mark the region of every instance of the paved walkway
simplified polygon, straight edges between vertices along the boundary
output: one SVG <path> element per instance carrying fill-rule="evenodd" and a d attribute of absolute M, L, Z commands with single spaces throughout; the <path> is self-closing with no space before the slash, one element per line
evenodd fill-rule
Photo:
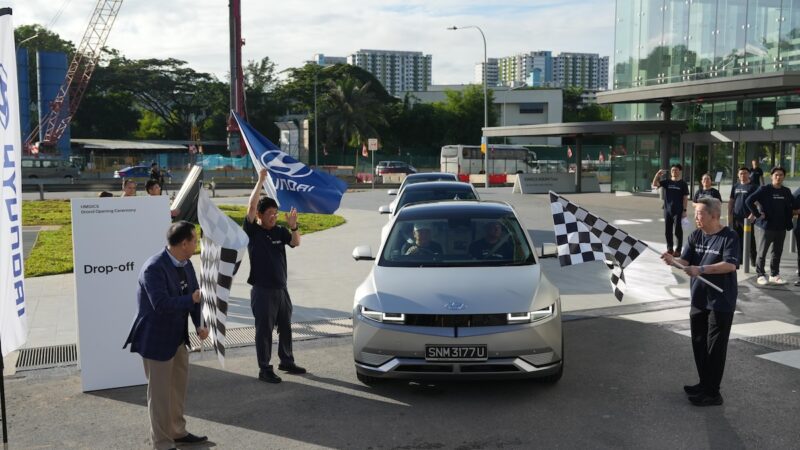
<path fill-rule="evenodd" d="M 304 236 L 301 247 L 288 250 L 289 286 L 294 305 L 294 322 L 351 317 L 354 291 L 371 270 L 371 262 L 355 262 L 350 255 L 356 245 L 371 245 L 374 251 L 378 249 L 379 231 L 389 216 L 377 214 L 378 205 L 389 202 L 391 198 L 382 190 L 347 193 L 338 213 L 348 221 L 345 225 Z M 626 270 L 629 289 L 623 303 L 617 302 L 611 294 L 607 270 L 601 262 L 561 268 L 555 259 L 542 260 L 544 272 L 561 289 L 563 310 L 574 313 L 602 308 L 629 308 L 633 305 L 641 305 L 642 312 L 648 310 L 647 304 L 661 302 L 688 302 L 688 278 L 662 264 L 656 253 L 646 252 Z M 26 296 L 29 319 L 29 336 L 25 347 L 30 348 L 76 343 L 77 339 L 73 273 L 26 279 Z M 659 221 L 659 200 L 653 197 L 639 196 L 615 196 L 611 194 L 581 194 L 568 197 L 639 238 L 649 242 L 659 251 L 663 251 L 663 226 Z M 553 242 L 552 224 L 546 195 L 512 195 L 509 188 L 479 189 L 483 199 L 507 201 L 513 204 L 537 242 Z M 740 282 L 753 287 L 749 295 L 763 297 L 765 307 L 779 307 L 774 315 L 785 323 L 800 325 L 800 289 L 792 286 L 757 288 L 740 270 Z M 249 302 L 249 287 L 245 281 L 250 266 L 246 257 L 232 288 L 228 328 L 252 326 L 253 320 Z M 781 273 L 793 282 L 796 268 L 795 255 L 789 253 L 787 248 L 784 255 Z M 245 204 L 245 197 L 228 197 L 215 199 L 218 203 Z M 128 330 L 120 330 L 120 343 Z M 201 266 L 196 255 L 195 267 Z M 7 358 L 7 368 L 14 361 Z"/>

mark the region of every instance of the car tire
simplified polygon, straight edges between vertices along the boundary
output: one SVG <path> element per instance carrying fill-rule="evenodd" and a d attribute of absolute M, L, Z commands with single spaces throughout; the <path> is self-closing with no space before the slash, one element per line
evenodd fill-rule
<path fill-rule="evenodd" d="M 371 386 L 377 384 L 381 381 L 381 379 L 363 374 L 356 371 L 356 376 L 358 380 L 359 381 L 364 384 L 368 386 Z"/>
<path fill-rule="evenodd" d="M 36 175 L 31 175 L 30 174 L 29 179 L 38 179 L 38 176 Z"/>
<path fill-rule="evenodd" d="M 64 176 L 64 179 L 70 181 L 70 182 L 73 181 L 73 176 L 71 175 L 68 175 Z"/>

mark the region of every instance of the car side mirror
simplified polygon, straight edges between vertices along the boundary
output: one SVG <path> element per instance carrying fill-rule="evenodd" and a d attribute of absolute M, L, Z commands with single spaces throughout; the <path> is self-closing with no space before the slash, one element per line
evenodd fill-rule
<path fill-rule="evenodd" d="M 364 245 L 355 247 L 352 253 L 352 257 L 357 261 L 364 260 L 374 260 L 375 258 L 372 254 L 371 247 L 367 245 Z"/>
<path fill-rule="evenodd" d="M 391 210 L 390 206 L 386 205 L 383 205 L 378 208 L 378 212 L 381 214 L 387 214 L 391 213 Z"/>
<path fill-rule="evenodd" d="M 543 243 L 539 251 L 539 258 L 553 258 L 557 257 L 558 249 L 557 245 L 554 243 Z"/>
<path fill-rule="evenodd" d="M 387 194 L 391 196 L 392 195 L 397 195 L 398 191 L 397 189 L 389 189 L 387 192 Z"/>

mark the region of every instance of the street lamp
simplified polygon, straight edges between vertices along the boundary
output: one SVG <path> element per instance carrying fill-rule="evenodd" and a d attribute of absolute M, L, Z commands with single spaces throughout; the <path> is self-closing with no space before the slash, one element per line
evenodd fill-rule
<path fill-rule="evenodd" d="M 335 66 L 328 66 L 321 69 L 315 70 L 314 75 L 314 128 L 315 150 L 315 168 L 318 167 L 318 126 L 317 103 L 317 93 L 318 77 L 319 73 L 325 70 L 330 69 Z"/>
<path fill-rule="evenodd" d="M 17 42 L 16 48 L 19 49 L 22 45 L 23 44 L 38 37 L 39 35 L 38 33 L 25 39 L 18 43 Z"/>
<path fill-rule="evenodd" d="M 485 36 L 481 28 L 473 25 L 459 27 L 453 26 L 448 28 L 448 30 L 452 30 L 467 29 L 471 28 L 476 29 L 480 32 L 483 40 L 484 54 L 483 77 L 484 105 L 484 128 L 488 128 L 488 105 L 487 82 L 488 62 L 486 41 Z M 485 165 L 485 187 L 489 188 L 489 155 L 488 142 L 486 142 L 484 163 Z M 483 131 L 482 133 L 482 145 L 484 142 Z"/>

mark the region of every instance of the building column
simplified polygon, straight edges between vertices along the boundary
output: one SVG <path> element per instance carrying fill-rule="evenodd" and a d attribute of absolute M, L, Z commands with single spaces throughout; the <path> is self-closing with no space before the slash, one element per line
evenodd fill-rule
<path fill-rule="evenodd" d="M 664 131 L 659 133 L 660 149 L 660 154 L 661 168 L 668 170 L 670 166 L 670 160 L 671 140 L 672 136 L 669 131 Z M 671 114 L 673 106 L 669 99 L 662 101 L 660 108 L 664 122 L 671 122 Z"/>

